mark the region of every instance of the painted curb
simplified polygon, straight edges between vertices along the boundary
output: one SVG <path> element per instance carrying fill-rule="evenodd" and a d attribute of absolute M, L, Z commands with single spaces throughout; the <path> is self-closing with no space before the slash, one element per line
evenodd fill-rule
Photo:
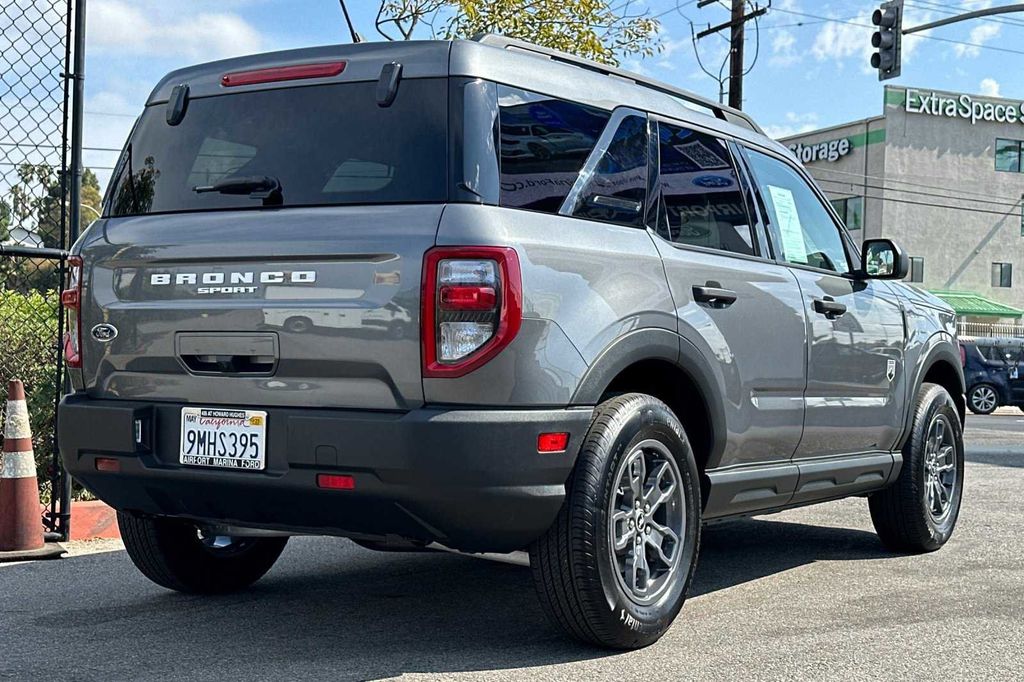
<path fill-rule="evenodd" d="M 91 501 L 73 501 L 71 505 L 71 527 L 70 540 L 107 539 L 120 539 L 120 534 L 116 519 L 116 511 L 98 499 Z"/>

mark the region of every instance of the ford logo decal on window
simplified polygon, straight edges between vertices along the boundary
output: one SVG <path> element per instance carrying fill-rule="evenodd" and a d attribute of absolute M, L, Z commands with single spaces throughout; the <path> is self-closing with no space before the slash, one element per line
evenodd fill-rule
<path fill-rule="evenodd" d="M 108 342 L 114 339 L 118 334 L 118 330 L 113 325 L 102 323 L 92 327 L 91 334 L 93 338 L 100 342 Z"/>
<path fill-rule="evenodd" d="M 725 177 L 714 175 L 705 175 L 694 178 L 691 182 L 695 185 L 706 188 L 719 188 L 730 187 L 733 185 L 733 181 Z"/>

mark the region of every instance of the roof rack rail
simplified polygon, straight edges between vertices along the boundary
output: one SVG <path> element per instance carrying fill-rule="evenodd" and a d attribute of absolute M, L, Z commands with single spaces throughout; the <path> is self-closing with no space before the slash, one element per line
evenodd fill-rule
<path fill-rule="evenodd" d="M 471 40 L 485 45 L 530 53 L 536 56 L 571 64 L 605 75 L 623 79 L 681 100 L 685 102 L 708 110 L 719 119 L 746 127 L 760 134 L 765 133 L 750 116 L 739 110 L 657 80 L 567 53 L 533 44 L 525 41 L 489 33 L 483 33 L 475 35 Z"/>

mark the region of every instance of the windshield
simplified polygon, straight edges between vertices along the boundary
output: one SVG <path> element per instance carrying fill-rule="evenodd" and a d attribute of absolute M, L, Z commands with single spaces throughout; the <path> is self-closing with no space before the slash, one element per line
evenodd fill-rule
<path fill-rule="evenodd" d="M 375 98 L 376 81 L 286 88 L 192 99 L 183 120 L 175 127 L 166 122 L 166 104 L 153 105 L 146 109 L 122 156 L 106 209 L 109 216 L 262 207 L 261 193 L 210 191 L 220 183 L 252 183 L 255 177 L 278 183 L 280 195 L 269 205 L 286 206 L 444 202 L 447 197 L 447 88 L 445 79 L 403 80 L 393 105 L 379 108 Z"/>

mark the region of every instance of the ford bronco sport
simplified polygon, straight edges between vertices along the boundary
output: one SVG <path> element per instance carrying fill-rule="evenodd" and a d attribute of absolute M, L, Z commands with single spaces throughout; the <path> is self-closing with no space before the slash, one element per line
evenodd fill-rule
<path fill-rule="evenodd" d="M 241 589 L 263 576 L 295 533 L 342 536 L 375 548 L 421 548 L 434 543 L 470 553 L 527 550 L 540 599 L 554 622 L 579 639 L 624 649 L 649 645 L 665 632 L 683 605 L 697 561 L 702 523 L 863 495 L 883 544 L 897 551 L 934 551 L 949 539 L 959 513 L 963 481 L 964 384 L 952 311 L 943 302 L 899 282 L 908 269 L 905 255 L 886 239 L 855 245 L 822 194 L 788 150 L 766 138 L 746 115 L 652 80 L 519 42 L 489 36 L 474 41 L 367 44 L 298 50 L 222 61 L 173 72 L 153 90 L 116 166 L 100 219 L 75 243 L 64 300 L 70 318 L 64 349 L 74 388 L 59 408 L 59 434 L 64 463 L 78 481 L 117 509 L 127 552 L 146 577 L 169 589 L 206 594 Z"/>

